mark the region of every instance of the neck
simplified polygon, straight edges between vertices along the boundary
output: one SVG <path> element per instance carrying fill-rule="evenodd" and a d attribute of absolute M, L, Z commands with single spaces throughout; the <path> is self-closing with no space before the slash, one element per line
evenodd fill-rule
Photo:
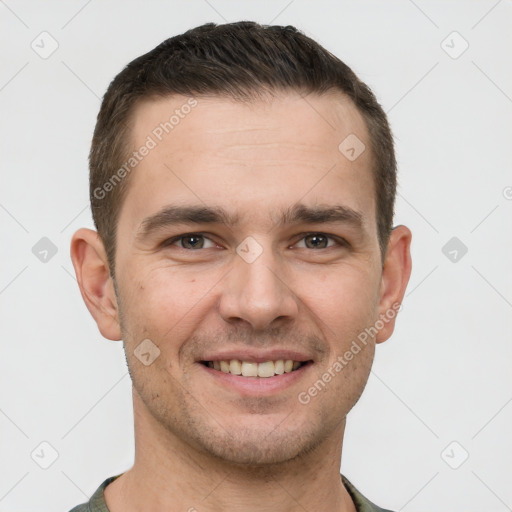
<path fill-rule="evenodd" d="M 289 512 L 318 509 L 318 503 L 324 509 L 342 512 L 355 512 L 354 504 L 341 481 L 340 464 L 345 421 L 341 422 L 336 433 L 320 444 L 311 452 L 282 463 L 255 466 L 238 464 L 223 460 L 189 445 L 164 428 L 151 416 L 134 391 L 135 441 L 135 462 L 133 467 L 105 488 L 105 498 L 109 512 L 133 512 L 141 510 L 161 511 L 218 512 L 230 509 L 243 510 L 248 512 L 270 510 Z"/>

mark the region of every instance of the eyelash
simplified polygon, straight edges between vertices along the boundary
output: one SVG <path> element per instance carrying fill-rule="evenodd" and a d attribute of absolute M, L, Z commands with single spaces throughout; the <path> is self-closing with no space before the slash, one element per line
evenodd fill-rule
<path fill-rule="evenodd" d="M 350 244 L 345 240 L 336 236 L 320 232 L 310 232 L 306 233 L 301 233 L 301 238 L 297 240 L 297 242 L 301 241 L 307 237 L 313 235 L 319 235 L 327 238 L 334 241 L 338 246 L 343 247 L 350 247 Z M 166 240 L 162 244 L 163 247 L 172 246 L 176 242 L 185 238 L 190 237 L 199 236 L 216 243 L 203 233 L 193 233 L 188 233 L 179 235 Z M 201 249 L 189 249 L 182 247 L 178 248 L 186 251 L 193 252 Z M 316 250 L 328 249 L 334 247 L 332 246 L 322 248 Z M 308 250 L 310 248 L 304 247 Z M 311 250 L 315 250 L 312 247 Z"/>

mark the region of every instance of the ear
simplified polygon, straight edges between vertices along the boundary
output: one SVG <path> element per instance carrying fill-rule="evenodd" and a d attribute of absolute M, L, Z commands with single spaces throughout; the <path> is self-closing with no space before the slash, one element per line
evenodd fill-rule
<path fill-rule="evenodd" d="M 378 331 L 375 339 L 377 344 L 385 341 L 390 337 L 393 332 L 395 324 L 396 316 L 401 305 L 410 276 L 412 265 L 410 250 L 412 235 L 411 231 L 405 226 L 399 225 L 392 230 L 384 263 L 381 278 L 380 297 L 378 310 L 379 312 L 379 318 L 385 326 Z"/>
<path fill-rule="evenodd" d="M 112 340 L 121 340 L 122 336 L 120 327 L 117 301 L 104 246 L 97 232 L 93 230 L 82 228 L 73 235 L 71 243 L 71 257 L 82 297 L 89 311 L 95 320 L 102 335 L 106 338 Z"/>

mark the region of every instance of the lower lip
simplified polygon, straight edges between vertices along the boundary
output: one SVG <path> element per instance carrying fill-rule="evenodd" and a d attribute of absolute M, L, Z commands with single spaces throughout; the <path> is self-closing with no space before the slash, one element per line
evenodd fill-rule
<path fill-rule="evenodd" d="M 201 363 L 198 363 L 211 377 L 231 391 L 234 390 L 244 396 L 252 396 L 257 395 L 261 396 L 270 395 L 284 390 L 292 385 L 305 376 L 312 364 L 310 361 L 296 370 L 271 377 L 245 377 L 222 372 L 209 367 Z"/>

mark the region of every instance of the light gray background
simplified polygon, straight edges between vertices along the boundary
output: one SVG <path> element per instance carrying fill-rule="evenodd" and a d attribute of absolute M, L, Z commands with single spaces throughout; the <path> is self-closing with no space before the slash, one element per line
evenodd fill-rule
<path fill-rule="evenodd" d="M 372 87 L 389 115 L 396 138 L 400 177 L 396 222 L 408 225 L 413 233 L 413 272 L 394 336 L 378 348 L 374 368 L 364 395 L 349 416 L 341 471 L 376 503 L 398 511 L 504 512 L 512 509 L 511 369 L 512 247 L 511 216 L 512 212 L 511 139 L 512 132 L 511 1 L 442 1 L 413 0 L 341 2 L 200 0 L 185 2 L 99 1 L 35 2 L 0 0 L 2 65 L 0 83 L 2 167 L 0 202 L 2 253 L 0 285 L 1 329 L 0 388 L 0 512 L 67 510 L 86 500 L 104 479 L 130 468 L 133 458 L 131 387 L 121 343 L 103 340 L 81 300 L 68 252 L 71 234 L 81 226 L 93 227 L 88 207 L 88 150 L 100 100 L 112 78 L 131 60 L 166 39 L 201 23 L 246 20 L 285 25 L 292 23 L 344 60 Z M 48 237 L 59 251 L 44 263 L 31 250 L 42 237 Z M 469 249 L 453 263 L 441 250 L 454 235 Z M 31 42 L 48 52 L 52 44 L 45 31 L 58 42 L 58 49 L 45 60 L 31 48 Z M 41 442 L 49 443 L 59 456 L 46 470 L 39 466 L 51 463 L 52 449 Z M 466 40 L 470 47 L 455 59 Z"/>

